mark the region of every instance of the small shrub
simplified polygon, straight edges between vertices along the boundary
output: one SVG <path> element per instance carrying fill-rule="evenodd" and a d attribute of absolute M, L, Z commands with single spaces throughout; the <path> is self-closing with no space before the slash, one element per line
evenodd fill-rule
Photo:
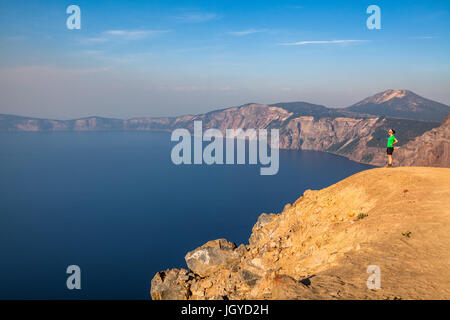
<path fill-rule="evenodd" d="M 359 213 L 361 214 L 358 214 L 357 219 L 358 220 L 364 219 L 364 218 L 368 216 L 368 214 L 363 213 Z"/>
<path fill-rule="evenodd" d="M 410 238 L 411 234 L 411 232 L 409 231 L 405 231 L 407 232 L 403 232 L 402 235 L 403 236 Z"/>

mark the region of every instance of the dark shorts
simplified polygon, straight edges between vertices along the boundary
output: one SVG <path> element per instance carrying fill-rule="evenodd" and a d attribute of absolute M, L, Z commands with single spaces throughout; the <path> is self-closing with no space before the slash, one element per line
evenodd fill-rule
<path fill-rule="evenodd" d="M 388 155 L 392 155 L 393 154 L 394 148 L 392 147 L 387 147 L 387 153 Z"/>

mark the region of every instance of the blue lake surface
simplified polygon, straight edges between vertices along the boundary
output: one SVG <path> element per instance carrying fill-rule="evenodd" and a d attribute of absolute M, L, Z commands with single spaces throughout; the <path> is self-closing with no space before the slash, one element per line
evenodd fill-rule
<path fill-rule="evenodd" d="M 168 133 L 146 132 L 60 132 L 56 133 L 0 133 L 0 299 L 150 299 L 150 282 L 156 272 L 173 267 L 185 267 L 184 257 L 186 253 L 210 240 L 224 238 L 239 244 L 248 242 L 252 227 L 261 213 L 279 213 L 287 203 L 292 203 L 307 189 L 320 189 L 371 166 L 353 162 L 341 157 L 321 152 L 280 150 L 280 166 L 278 174 L 273 176 L 260 176 L 260 165 L 174 165 L 169 155 L 174 144 Z M 66 267 L 77 264 L 81 269 L 81 290 L 68 290 L 66 286 Z"/>

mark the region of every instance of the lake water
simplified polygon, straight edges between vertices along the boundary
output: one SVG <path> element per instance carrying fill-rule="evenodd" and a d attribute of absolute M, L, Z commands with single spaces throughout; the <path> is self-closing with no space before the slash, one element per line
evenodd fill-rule
<path fill-rule="evenodd" d="M 0 298 L 33 299 L 150 299 L 150 282 L 156 272 L 173 267 L 185 267 L 184 257 L 187 252 L 213 239 L 225 238 L 238 244 L 248 242 L 252 227 L 261 213 L 279 213 L 287 203 L 292 203 L 307 189 L 320 189 L 371 166 L 353 162 L 341 157 L 321 152 L 280 150 L 280 170 L 275 176 L 260 176 L 260 165 L 173 165 L 169 153 L 174 144 L 167 133 L 133 132 L 61 132 L 57 133 L 0 133 Z M 81 290 L 68 290 L 66 286 L 66 267 L 77 264 L 81 269 Z"/>

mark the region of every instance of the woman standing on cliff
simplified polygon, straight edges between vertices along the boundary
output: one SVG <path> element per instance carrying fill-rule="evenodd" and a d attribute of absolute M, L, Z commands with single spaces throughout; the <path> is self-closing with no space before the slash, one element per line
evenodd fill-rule
<path fill-rule="evenodd" d="M 392 160 L 392 156 L 394 149 L 394 145 L 399 142 L 398 141 L 394 135 L 396 130 L 390 129 L 388 131 L 389 136 L 387 142 L 387 149 L 388 163 L 387 167 L 392 167 L 393 159 Z"/>

